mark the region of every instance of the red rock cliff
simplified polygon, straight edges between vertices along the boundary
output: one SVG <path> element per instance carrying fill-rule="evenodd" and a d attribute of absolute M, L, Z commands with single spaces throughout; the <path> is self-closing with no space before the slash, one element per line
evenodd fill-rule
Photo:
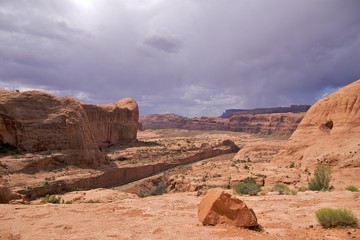
<path fill-rule="evenodd" d="M 67 97 L 58 98 L 46 93 L 38 91 L 16 92 L 12 92 L 4 90 L 0 90 L 0 144 L 9 144 L 22 150 L 31 152 L 46 151 L 61 153 L 57 160 L 68 164 L 92 166 L 108 162 L 104 154 L 100 151 L 99 146 L 117 143 L 123 141 L 128 141 L 136 139 L 138 117 L 138 107 L 135 101 L 131 99 L 123 99 L 114 104 L 100 105 L 81 104 L 77 99 Z"/>
<path fill-rule="evenodd" d="M 61 151 L 64 155 L 63 161 L 69 164 L 84 165 L 92 165 L 106 162 L 105 156 L 101 153 L 90 130 L 86 114 L 79 101 L 72 98 L 57 98 L 49 94 L 40 91 L 12 92 L 1 90 L 0 93 L 0 144 L 8 143 L 19 148 L 24 151 Z"/>
<path fill-rule="evenodd" d="M 137 134 L 137 129 L 139 117 L 139 111 L 137 103 L 132 98 L 126 98 L 112 104 L 97 105 L 83 104 L 83 106 L 88 117 L 90 125 L 90 128 L 95 137 L 96 142 L 100 146 L 107 146 L 113 144 L 121 143 L 136 140 Z"/>

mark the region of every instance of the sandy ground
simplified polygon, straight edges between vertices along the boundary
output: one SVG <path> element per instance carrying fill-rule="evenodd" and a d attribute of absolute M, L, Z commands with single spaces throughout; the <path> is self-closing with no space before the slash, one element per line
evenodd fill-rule
<path fill-rule="evenodd" d="M 263 229 L 262 232 L 225 226 L 202 226 L 197 217 L 197 206 L 201 199 L 194 192 L 167 194 L 145 198 L 127 199 L 122 199 L 107 203 L 58 204 L 30 205 L 0 205 L 0 239 L 205 239 L 323 239 L 360 239 L 360 229 L 322 229 L 315 219 L 315 211 L 323 207 L 344 207 L 352 209 L 359 219 L 360 215 L 360 193 L 354 193 L 347 191 L 336 191 L 332 192 L 305 192 L 292 195 L 241 196 L 241 198 L 249 207 L 253 208 Z"/>

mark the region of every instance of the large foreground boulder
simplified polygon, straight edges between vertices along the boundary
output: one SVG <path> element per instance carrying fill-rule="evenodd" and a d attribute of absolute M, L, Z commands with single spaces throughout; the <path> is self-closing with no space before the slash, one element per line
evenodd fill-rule
<path fill-rule="evenodd" d="M 253 210 L 248 208 L 245 203 L 236 197 L 218 188 L 213 188 L 215 189 L 210 189 L 201 201 L 199 206 L 198 215 L 201 222 L 205 225 L 230 224 L 238 227 L 253 227 L 258 226 L 257 219 L 255 214 Z"/>

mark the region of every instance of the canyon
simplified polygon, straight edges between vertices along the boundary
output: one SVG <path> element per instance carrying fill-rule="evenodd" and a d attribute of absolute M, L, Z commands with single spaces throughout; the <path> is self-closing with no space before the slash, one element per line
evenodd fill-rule
<path fill-rule="evenodd" d="M 305 113 L 237 113 L 228 118 L 206 117 L 199 117 L 191 118 L 185 117 L 174 114 L 157 114 L 140 116 L 141 125 L 143 130 L 150 129 L 162 129 L 173 128 L 189 130 L 215 130 L 224 131 L 243 132 L 268 136 L 270 135 L 287 137 L 291 135 L 304 116 Z"/>
<path fill-rule="evenodd" d="M 315 103 L 307 112 L 228 112 L 231 116 L 224 118 L 187 118 L 172 114 L 140 116 L 136 102 L 131 99 L 124 99 L 112 104 L 102 105 L 85 104 L 70 98 L 57 98 L 45 93 L 37 92 L 16 93 L 4 91 L 0 92 L 0 132 L 3 149 L 0 160 L 0 203 L 1 213 L 0 239 L 29 239 L 44 238 L 69 239 L 72 235 L 79 239 L 198 239 L 360 239 L 360 232 L 358 228 L 349 229 L 345 228 L 324 229 L 317 223 L 314 212 L 323 207 L 349 208 L 360 218 L 360 193 L 345 190 L 346 186 L 358 184 L 360 141 L 360 79 Z M 231 226 L 227 220 L 222 219 L 218 226 L 203 226 L 197 215 L 197 209 L 205 194 L 215 188 L 220 188 L 227 194 L 233 193 L 234 186 L 251 178 L 262 188 L 257 196 L 237 196 L 255 213 L 259 227 L 255 230 Z M 326 164 L 332 168 L 331 183 L 332 191 L 325 192 L 307 191 L 306 189 L 315 169 L 320 164 Z M 273 188 L 279 182 L 289 187 L 294 195 L 282 195 Z M 59 197 L 64 204 L 41 204 L 47 194 Z M 21 108 L 25 101 L 31 111 Z M 306 105 L 298 109 L 307 109 Z M 44 112 L 44 105 L 48 110 Z"/>

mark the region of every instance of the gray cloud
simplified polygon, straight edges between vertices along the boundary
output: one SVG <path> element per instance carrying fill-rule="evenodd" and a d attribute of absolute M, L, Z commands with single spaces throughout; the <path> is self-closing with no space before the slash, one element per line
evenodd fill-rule
<path fill-rule="evenodd" d="M 0 87 L 11 89 L 44 89 L 58 95 L 71 95 L 96 103 L 111 102 L 123 97 L 132 97 L 138 100 L 142 114 L 173 112 L 185 115 L 220 115 L 225 108 L 260 107 L 312 103 L 331 89 L 335 89 L 360 78 L 360 17 L 358 13 L 360 2 L 356 0 L 293 0 L 227 0 L 223 1 L 207 0 L 150 0 L 144 1 L 126 0 L 108 1 L 43 0 L 31 1 L 20 0 L 0 1 Z"/>
<path fill-rule="evenodd" d="M 168 53 L 174 53 L 179 51 L 182 45 L 180 39 L 165 32 L 166 33 L 161 34 L 157 33 L 150 36 L 144 40 L 144 44 L 149 46 L 160 51 L 162 51 Z"/>

